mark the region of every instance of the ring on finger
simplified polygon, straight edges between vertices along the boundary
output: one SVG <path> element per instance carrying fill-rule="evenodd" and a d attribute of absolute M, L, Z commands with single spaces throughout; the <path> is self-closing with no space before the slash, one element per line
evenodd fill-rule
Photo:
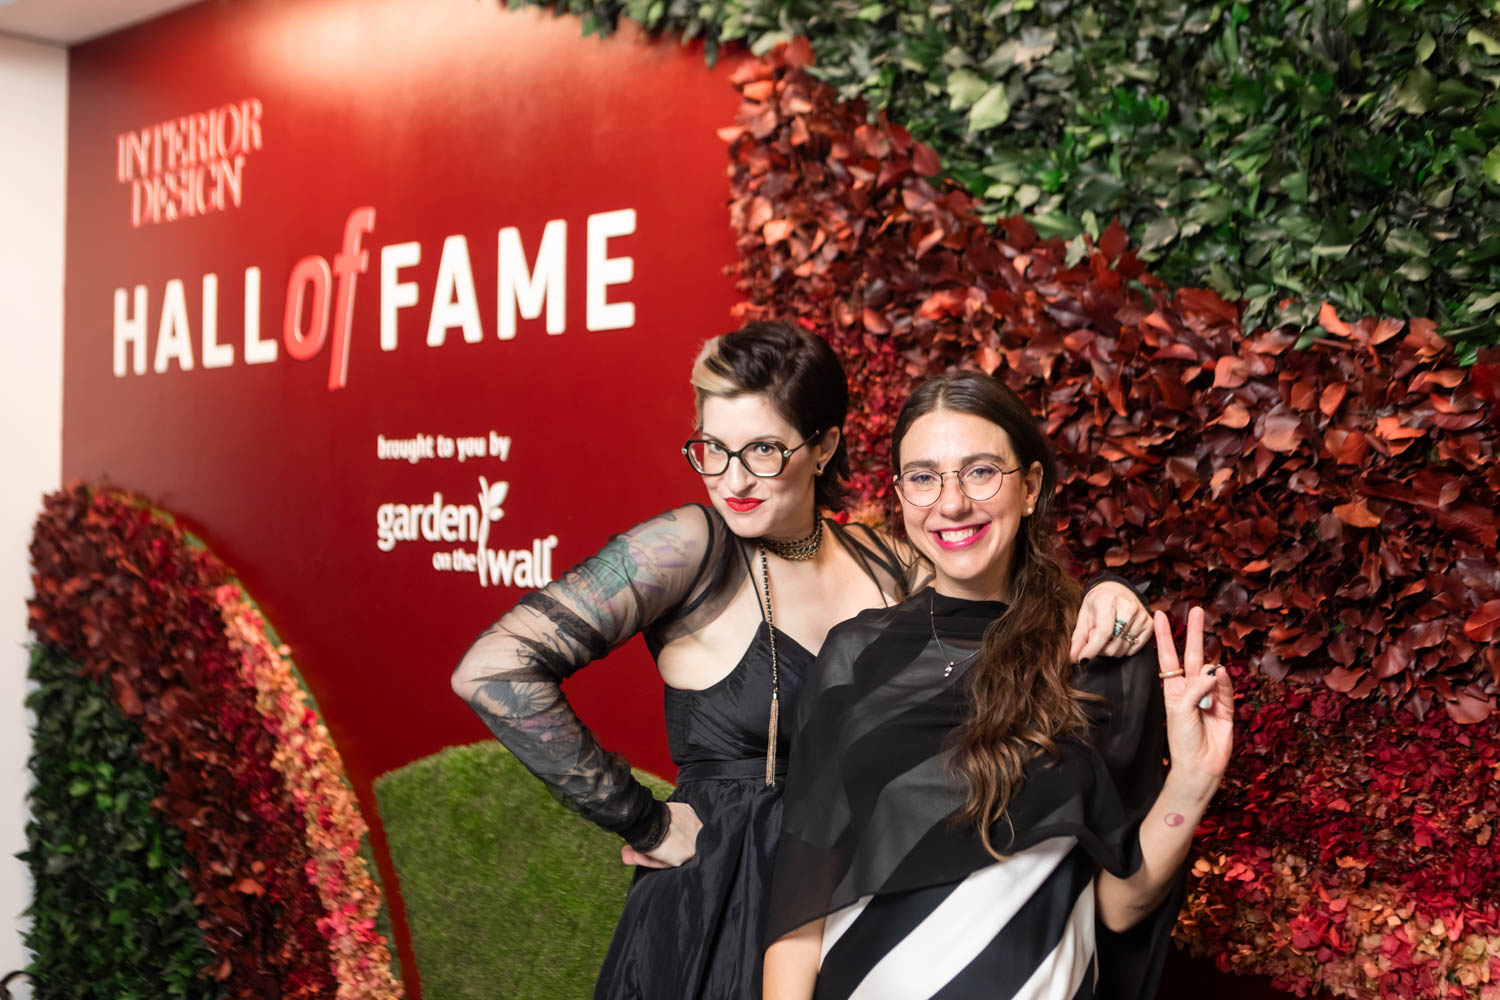
<path fill-rule="evenodd" d="M 1159 672 L 1159 678 L 1166 679 L 1183 676 L 1185 675 L 1185 670 L 1179 668 L 1174 671 Z"/>
<path fill-rule="evenodd" d="M 1120 637 L 1125 631 L 1128 625 L 1127 621 L 1120 618 L 1116 618 L 1113 626 L 1112 637 Z"/>

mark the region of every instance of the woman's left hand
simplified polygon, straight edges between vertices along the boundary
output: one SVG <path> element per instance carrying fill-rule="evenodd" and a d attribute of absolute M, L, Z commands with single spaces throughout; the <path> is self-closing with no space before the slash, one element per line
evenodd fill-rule
<path fill-rule="evenodd" d="M 1204 614 L 1202 607 L 1194 607 L 1189 611 L 1184 649 L 1180 659 L 1167 615 L 1157 611 L 1154 621 L 1158 660 L 1167 717 L 1168 742 L 1173 772 L 1193 775 L 1216 786 L 1227 768 L 1233 738 L 1233 691 L 1228 671 L 1219 664 L 1205 664 L 1203 656 Z"/>
<path fill-rule="evenodd" d="M 1143 648 L 1151 636 L 1151 615 L 1135 592 L 1123 584 L 1110 579 L 1089 589 L 1080 608 L 1071 644 L 1070 660 L 1076 662 L 1097 656 L 1121 657 L 1131 655 Z"/>

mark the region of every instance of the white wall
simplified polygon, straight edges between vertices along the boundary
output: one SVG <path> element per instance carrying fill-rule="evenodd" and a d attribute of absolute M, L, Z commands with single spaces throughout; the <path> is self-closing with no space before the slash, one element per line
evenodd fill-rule
<path fill-rule="evenodd" d="M 29 874 L 14 855 L 23 849 L 30 723 L 23 706 L 27 662 L 26 599 L 31 592 L 27 548 L 42 494 L 57 487 L 60 478 L 62 337 L 67 86 L 67 50 L 0 35 L 0 174 L 0 436 L 4 457 L 0 465 L 0 974 L 27 964 L 21 939 L 22 917 L 30 896 Z"/>

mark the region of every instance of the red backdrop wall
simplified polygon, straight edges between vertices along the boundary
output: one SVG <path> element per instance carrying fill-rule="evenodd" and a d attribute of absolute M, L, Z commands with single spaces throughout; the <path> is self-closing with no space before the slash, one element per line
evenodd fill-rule
<path fill-rule="evenodd" d="M 732 120 L 739 96 L 694 47 L 647 43 L 629 33 L 604 41 L 582 37 L 578 20 L 464 0 L 263 0 L 200 5 L 71 51 L 63 472 L 138 492 L 177 514 L 236 570 L 291 648 L 333 734 L 372 826 L 383 879 L 393 885 L 370 789 L 374 777 L 448 745 L 484 738 L 487 731 L 448 688 L 448 673 L 475 634 L 520 596 L 519 566 L 549 552 L 552 576 L 598 548 L 612 532 L 698 494 L 699 484 L 676 453 L 693 416 L 686 374 L 697 343 L 730 327 L 732 240 L 728 227 L 725 147 L 714 131 Z M 570 683 L 569 694 L 606 744 L 668 777 L 659 684 L 639 639 Z M 481 480 L 508 485 L 485 544 L 498 571 L 509 563 L 511 586 L 482 580 L 473 560 Z M 400 506 L 433 505 L 436 492 L 456 513 L 414 517 L 418 538 L 400 540 Z M 380 438 L 426 447 L 426 458 L 381 458 Z M 501 260 L 502 231 L 514 228 L 524 262 Z M 519 293 L 512 336 L 502 339 L 508 288 Z M 465 437 L 482 441 L 482 456 L 459 455 Z"/>

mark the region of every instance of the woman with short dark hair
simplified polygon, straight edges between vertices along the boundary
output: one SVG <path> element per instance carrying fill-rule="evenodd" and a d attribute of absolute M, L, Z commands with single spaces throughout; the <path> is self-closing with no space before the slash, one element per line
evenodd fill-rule
<path fill-rule="evenodd" d="M 683 453 L 704 481 L 711 503 L 680 506 L 628 530 L 552 584 L 525 597 L 474 643 L 454 674 L 453 685 L 504 744 L 568 806 L 624 839 L 623 860 L 639 867 L 596 988 L 596 998 L 759 998 L 765 897 L 781 816 L 780 796 L 789 740 L 782 723 L 829 628 L 860 611 L 901 600 L 922 568 L 911 549 L 864 525 L 841 525 L 818 511 L 842 507 L 848 463 L 841 433 L 848 399 L 844 373 L 825 341 L 783 323 L 754 323 L 706 343 L 693 371 L 698 423 Z M 642 633 L 664 679 L 668 745 L 679 770 L 676 792 L 663 804 L 632 777 L 627 761 L 604 750 L 570 709 L 559 682 L 637 633 Z M 1077 639 L 1084 652 L 1119 651 L 1145 641 L 1146 611 L 1125 587 L 1112 583 L 1094 590 Z"/>

